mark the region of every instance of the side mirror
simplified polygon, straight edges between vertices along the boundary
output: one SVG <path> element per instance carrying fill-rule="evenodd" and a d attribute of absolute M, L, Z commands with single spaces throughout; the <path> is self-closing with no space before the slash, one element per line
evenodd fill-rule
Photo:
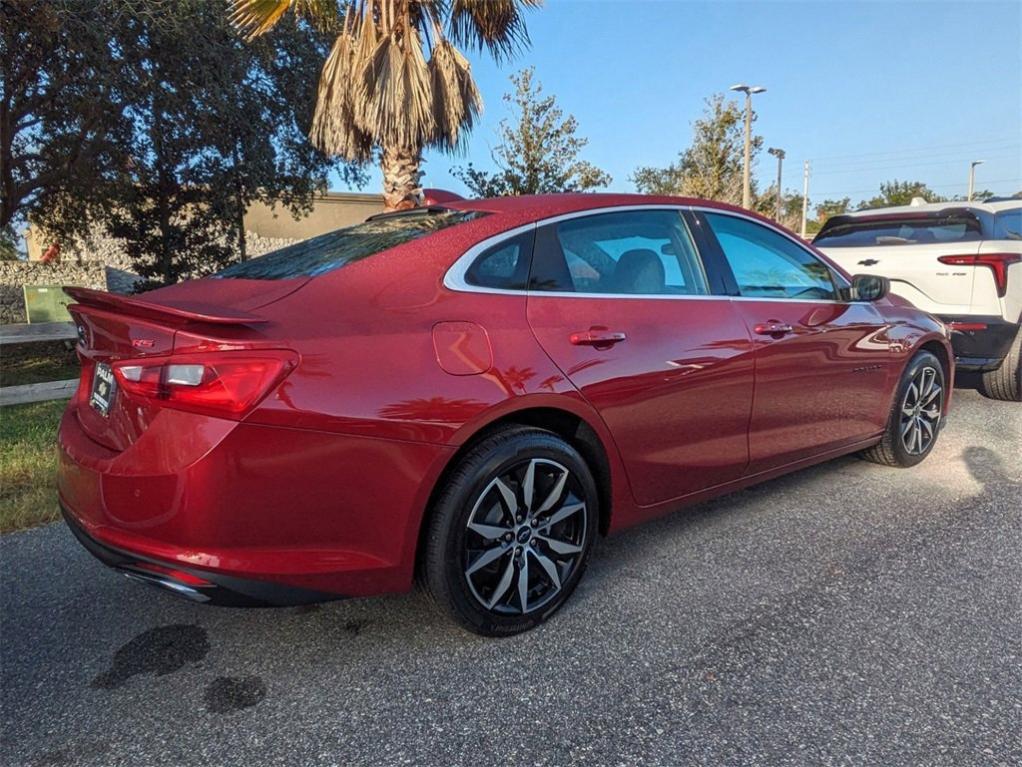
<path fill-rule="evenodd" d="M 884 276 L 859 274 L 852 277 L 852 286 L 851 291 L 853 300 L 875 302 L 887 296 L 890 291 L 890 280 Z"/>

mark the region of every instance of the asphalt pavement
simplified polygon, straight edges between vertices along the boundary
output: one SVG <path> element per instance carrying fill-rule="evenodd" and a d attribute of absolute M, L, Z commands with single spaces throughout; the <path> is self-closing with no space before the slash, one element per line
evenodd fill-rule
<path fill-rule="evenodd" d="M 887 469 L 847 457 L 670 516 L 600 542 L 580 588 L 560 614 L 538 630 L 511 639 L 482 639 L 445 621 L 422 593 L 301 608 L 247 610 L 200 607 L 130 581 L 95 562 L 60 524 L 0 538 L 0 685 L 2 689 L 2 765 L 230 765 L 303 767 L 317 765 L 1022 765 L 1022 408 L 961 390 L 935 452 L 915 470 Z"/>

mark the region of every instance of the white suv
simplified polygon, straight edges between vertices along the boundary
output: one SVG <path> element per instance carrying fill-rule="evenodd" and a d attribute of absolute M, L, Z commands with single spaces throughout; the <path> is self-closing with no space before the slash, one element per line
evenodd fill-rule
<path fill-rule="evenodd" d="M 869 273 L 889 277 L 892 291 L 942 320 L 950 329 L 958 369 L 981 372 L 980 390 L 990 398 L 1022 401 L 1022 372 L 1020 358 L 1022 311 L 1022 199 L 1013 199 L 987 203 L 959 202 L 924 204 L 860 211 L 830 218 L 815 238 L 813 244 L 852 274 Z"/>

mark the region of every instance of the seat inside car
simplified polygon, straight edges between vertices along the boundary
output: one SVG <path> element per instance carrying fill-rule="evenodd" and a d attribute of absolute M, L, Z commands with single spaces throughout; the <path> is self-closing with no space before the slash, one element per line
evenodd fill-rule
<path fill-rule="evenodd" d="M 666 292 L 666 280 L 663 262 L 655 252 L 649 249 L 633 249 L 622 254 L 615 268 L 613 279 L 614 292 L 630 294 L 660 294 Z"/>

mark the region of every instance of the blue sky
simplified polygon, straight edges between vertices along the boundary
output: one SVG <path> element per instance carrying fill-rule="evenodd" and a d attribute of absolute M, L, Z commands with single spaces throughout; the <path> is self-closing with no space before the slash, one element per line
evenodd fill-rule
<path fill-rule="evenodd" d="M 513 61 L 498 66 L 482 55 L 472 55 L 473 68 L 486 108 L 462 158 L 427 152 L 424 185 L 465 192 L 448 168 L 471 160 L 479 167 L 490 167 L 490 147 L 496 143 L 496 128 L 505 111 L 501 97 L 510 87 L 509 74 L 532 64 L 546 91 L 555 94 L 561 107 L 579 119 L 580 133 L 591 139 L 585 157 L 613 175 L 612 191 L 634 191 L 628 176 L 640 165 L 666 165 L 690 142 L 692 121 L 701 113 L 704 98 L 740 81 L 769 88 L 755 99 L 757 129 L 767 145 L 786 149 L 784 188 L 801 189 L 801 161 L 812 161 L 811 199 L 851 196 L 853 202 L 875 194 L 881 181 L 894 178 L 924 181 L 941 194 L 965 193 L 969 161 L 986 160 L 977 170 L 977 187 L 1008 195 L 1022 188 L 1022 2 L 965 2 L 683 2 L 679 0 L 547 0 L 546 6 L 528 15 L 532 46 Z M 776 163 L 764 150 L 755 170 L 764 186 L 774 178 Z M 373 171 L 366 192 L 379 189 L 379 175 Z"/>

